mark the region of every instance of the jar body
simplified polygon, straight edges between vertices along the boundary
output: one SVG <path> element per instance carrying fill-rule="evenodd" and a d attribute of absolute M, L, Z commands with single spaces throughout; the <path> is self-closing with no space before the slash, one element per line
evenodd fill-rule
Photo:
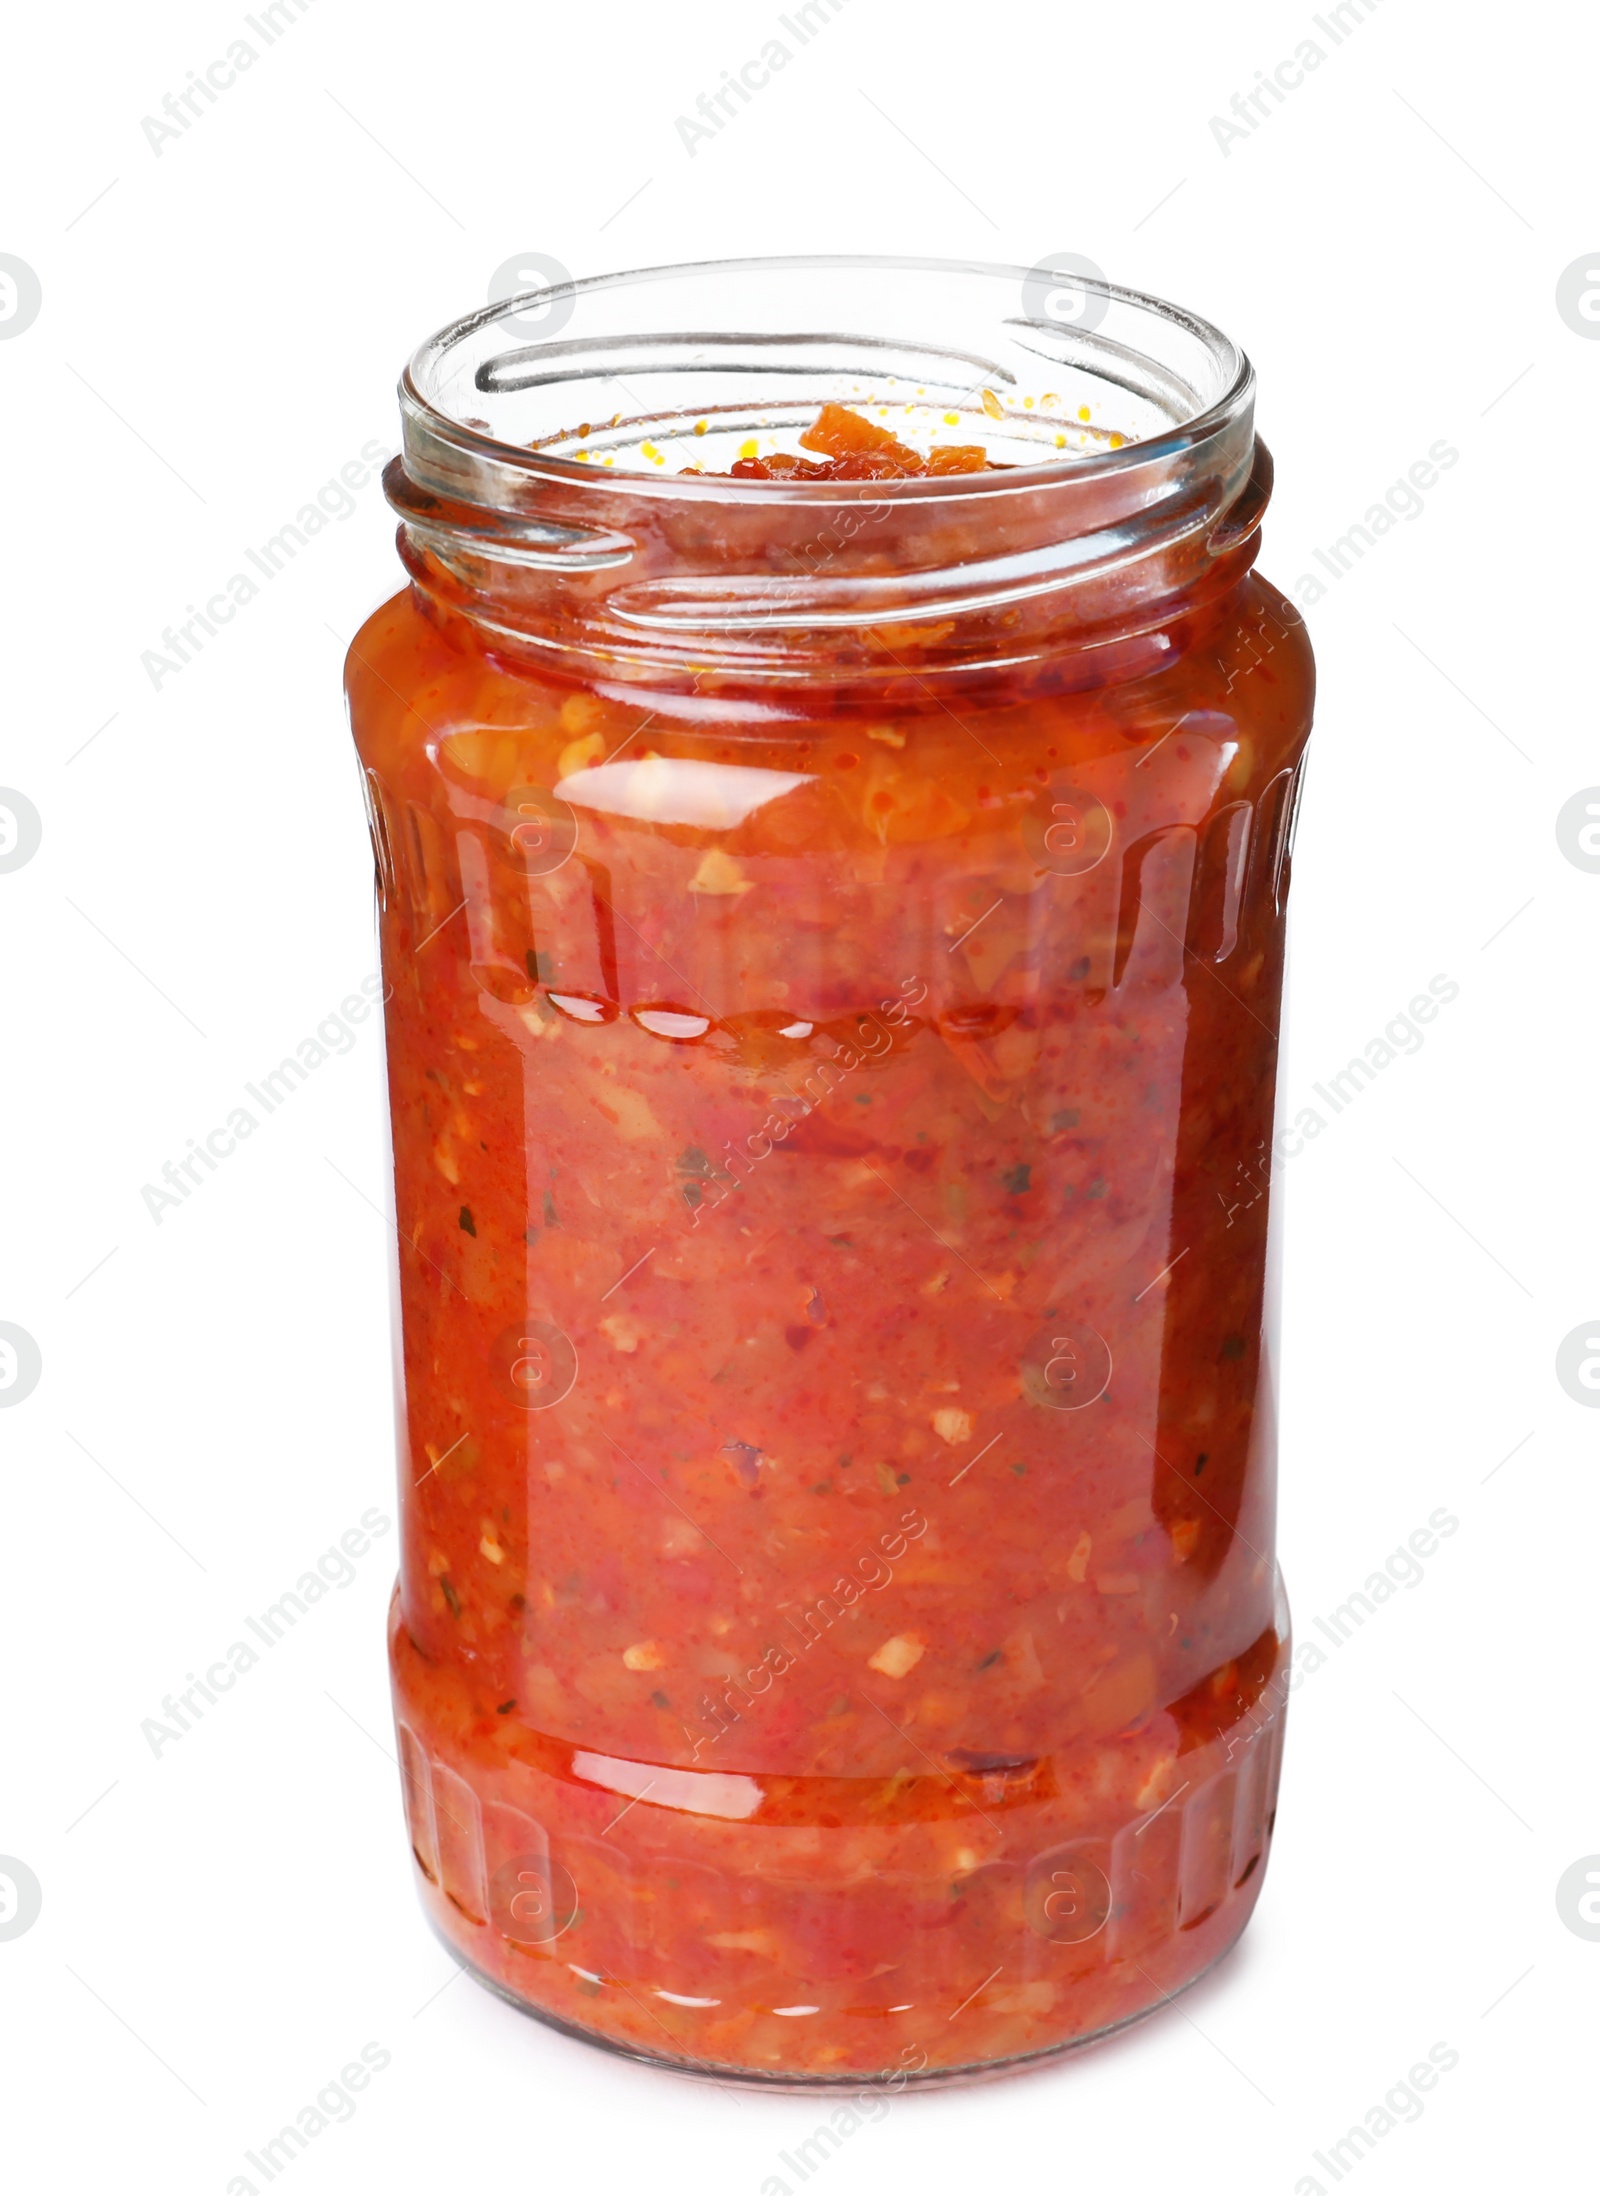
<path fill-rule="evenodd" d="M 527 2008 L 629 2052 L 728 2074 L 801 2082 L 924 2079 L 999 2066 L 1100 2035 L 1163 2002 L 1234 1941 L 1259 1891 L 1276 1793 L 1287 1628 L 1275 1574 L 1266 1223 L 1288 847 L 1312 689 L 1298 614 L 1248 573 L 1163 655 L 1108 683 L 1000 679 L 950 705 L 913 678 L 846 705 L 792 685 L 751 706 L 562 675 L 500 652 L 423 586 L 380 609 L 352 648 L 347 683 L 378 843 L 400 1279 L 403 1560 L 390 1637 L 408 1820 L 430 1918 L 461 1959 Z"/>

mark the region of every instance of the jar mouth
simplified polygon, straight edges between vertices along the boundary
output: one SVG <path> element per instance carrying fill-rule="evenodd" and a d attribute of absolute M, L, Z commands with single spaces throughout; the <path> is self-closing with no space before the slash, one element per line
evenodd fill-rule
<path fill-rule="evenodd" d="M 1107 676 L 1107 644 L 1144 633 L 1156 638 L 1114 660 L 1155 660 L 1166 620 L 1222 593 L 1248 568 L 1270 486 L 1270 463 L 1253 438 L 1254 374 L 1244 353 L 1208 321 L 1094 274 L 953 260 L 820 255 L 691 263 L 547 284 L 463 316 L 421 345 L 399 385 L 405 446 L 384 474 L 403 559 L 427 602 L 461 611 L 495 646 L 643 682 L 710 675 L 770 683 L 860 683 L 867 650 L 881 666 L 884 642 L 844 639 L 893 631 L 897 661 L 921 679 L 979 677 L 1028 654 L 1078 652 L 1082 679 Z M 735 459 L 799 444 L 825 403 L 852 408 L 914 447 L 981 443 L 987 469 L 851 479 L 729 477 Z"/>
<path fill-rule="evenodd" d="M 1102 479 L 1190 449 L 1225 431 L 1250 405 L 1255 377 L 1244 352 L 1212 324 L 1163 300 L 1072 269 L 868 255 L 803 255 L 685 263 L 545 284 L 456 319 L 418 347 L 399 385 L 411 477 L 447 489 L 463 466 L 505 468 L 550 481 L 617 485 L 705 500 L 834 502 L 858 496 L 861 483 L 728 479 L 732 460 L 794 445 L 825 401 L 860 410 L 921 451 L 944 441 L 982 445 L 993 471 L 874 480 L 874 495 L 942 503 L 1089 474 Z"/>

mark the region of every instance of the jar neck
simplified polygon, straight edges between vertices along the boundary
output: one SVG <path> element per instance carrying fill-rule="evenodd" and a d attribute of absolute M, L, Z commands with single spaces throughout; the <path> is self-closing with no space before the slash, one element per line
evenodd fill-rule
<path fill-rule="evenodd" d="M 1061 691 L 1119 682 L 1162 667 L 1252 568 L 1272 475 L 1266 446 L 1255 442 L 1227 472 L 1172 478 L 1173 468 L 1140 468 L 1106 492 L 1069 503 L 1059 490 L 963 497 L 956 510 L 872 492 L 775 512 L 730 499 L 713 503 L 620 496 L 599 513 L 558 487 L 541 503 L 540 522 L 587 539 L 560 569 L 522 555 L 501 514 L 426 493 L 396 457 L 384 485 L 400 516 L 398 551 L 427 610 L 442 626 L 464 624 L 480 646 L 558 675 L 659 689 L 734 692 L 818 684 L 880 698 L 885 688 L 916 682 L 975 688 L 1028 667 Z"/>
<path fill-rule="evenodd" d="M 454 325 L 421 349 L 401 384 L 403 449 L 384 474 L 403 560 L 428 614 L 497 653 L 580 680 L 733 695 L 826 687 L 832 707 L 895 690 L 965 691 L 1024 672 L 1063 688 L 1099 685 L 1159 668 L 1250 570 L 1271 485 L 1271 460 L 1253 432 L 1253 378 L 1247 360 L 1214 331 L 1158 302 L 1104 287 L 1105 327 L 1069 335 L 1034 317 L 975 321 L 994 348 L 959 350 L 952 316 L 945 353 L 875 361 L 875 337 L 808 336 L 730 329 L 630 334 L 618 316 L 639 305 L 629 284 L 654 284 L 663 321 L 679 288 L 692 291 L 697 313 L 738 275 L 738 312 L 749 318 L 749 268 L 677 270 L 568 286 L 590 315 L 613 312 L 593 338 L 505 348 L 504 307 Z M 724 471 L 668 468 L 663 452 L 687 450 L 725 467 L 733 421 L 753 419 L 752 387 L 772 419 L 798 417 L 812 390 L 832 391 L 814 354 L 879 375 L 878 399 L 907 383 L 982 383 L 938 399 L 961 442 L 989 432 L 991 470 L 851 482 L 736 478 Z M 965 283 L 997 285 L 1003 270 L 946 270 L 908 262 L 918 287 L 897 311 L 938 315 Z M 565 415 L 574 405 L 648 385 L 636 416 L 575 429 Z M 1083 396 L 1124 406 L 1136 425 L 1091 442 Z M 755 269 L 782 299 L 823 264 L 778 262 Z M 871 262 L 837 262 L 826 267 L 867 315 L 851 285 L 874 277 Z"/>

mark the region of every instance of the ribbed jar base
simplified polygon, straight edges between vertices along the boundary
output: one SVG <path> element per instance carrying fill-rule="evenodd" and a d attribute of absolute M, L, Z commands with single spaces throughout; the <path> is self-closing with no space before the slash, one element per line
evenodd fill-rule
<path fill-rule="evenodd" d="M 896 1820 L 892 1780 L 867 1780 L 851 1819 L 824 1820 L 790 1792 L 783 1807 L 760 1801 L 759 1780 L 713 1780 L 712 1804 L 730 1805 L 729 1785 L 751 1783 L 759 1802 L 740 1819 L 689 1810 L 669 1768 L 652 1795 L 648 1764 L 611 1762 L 481 1715 L 459 1679 L 423 1662 L 397 1617 L 392 1636 L 399 1746 L 407 1814 L 425 1912 L 453 1956 L 503 1998 L 573 2036 L 673 2070 L 766 2087 L 860 2089 L 891 2096 L 907 2086 L 979 2079 L 1103 2039 L 1153 2012 L 1199 1979 L 1237 1941 L 1259 1895 L 1273 1823 L 1282 1742 L 1286 1623 L 1274 1671 L 1233 1723 L 1173 1759 L 1148 1807 L 1115 1822 L 1094 1801 L 1095 1758 L 1068 1754 L 1035 1766 L 1022 1788 L 1011 1775 L 957 1780 Z"/>

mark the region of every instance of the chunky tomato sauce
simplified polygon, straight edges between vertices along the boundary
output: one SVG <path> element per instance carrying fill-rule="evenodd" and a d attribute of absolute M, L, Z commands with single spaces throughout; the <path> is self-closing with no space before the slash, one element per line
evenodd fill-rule
<path fill-rule="evenodd" d="M 983 445 L 936 445 L 923 454 L 846 406 L 828 404 L 823 407 L 816 422 L 798 438 L 802 448 L 820 454 L 809 459 L 779 450 L 738 458 L 728 470 L 732 478 L 828 481 L 931 477 L 992 469 Z"/>
<path fill-rule="evenodd" d="M 827 2080 L 931 2076 L 1046 2052 L 1131 2019 L 1201 1972 L 1236 1936 L 1258 1891 L 1275 1793 L 1285 1625 L 1272 1564 L 1272 1402 L 1262 1344 L 1265 1229 L 1287 846 L 1311 689 L 1303 627 L 1283 599 L 1250 575 L 1185 625 L 1156 670 L 1085 691 L 1035 659 L 952 706 L 904 670 L 917 645 L 902 635 L 876 686 L 791 687 L 746 706 L 734 692 L 567 681 L 463 616 L 449 575 L 427 562 L 353 644 L 347 675 L 379 861 L 403 1328 L 403 1563 L 391 1639 L 408 1814 L 429 1913 L 459 1956 L 519 2003 L 623 2049 L 744 2075 Z M 982 467 L 982 448 L 921 455 L 832 406 L 790 458 L 740 459 L 737 477 L 854 479 Z"/>

